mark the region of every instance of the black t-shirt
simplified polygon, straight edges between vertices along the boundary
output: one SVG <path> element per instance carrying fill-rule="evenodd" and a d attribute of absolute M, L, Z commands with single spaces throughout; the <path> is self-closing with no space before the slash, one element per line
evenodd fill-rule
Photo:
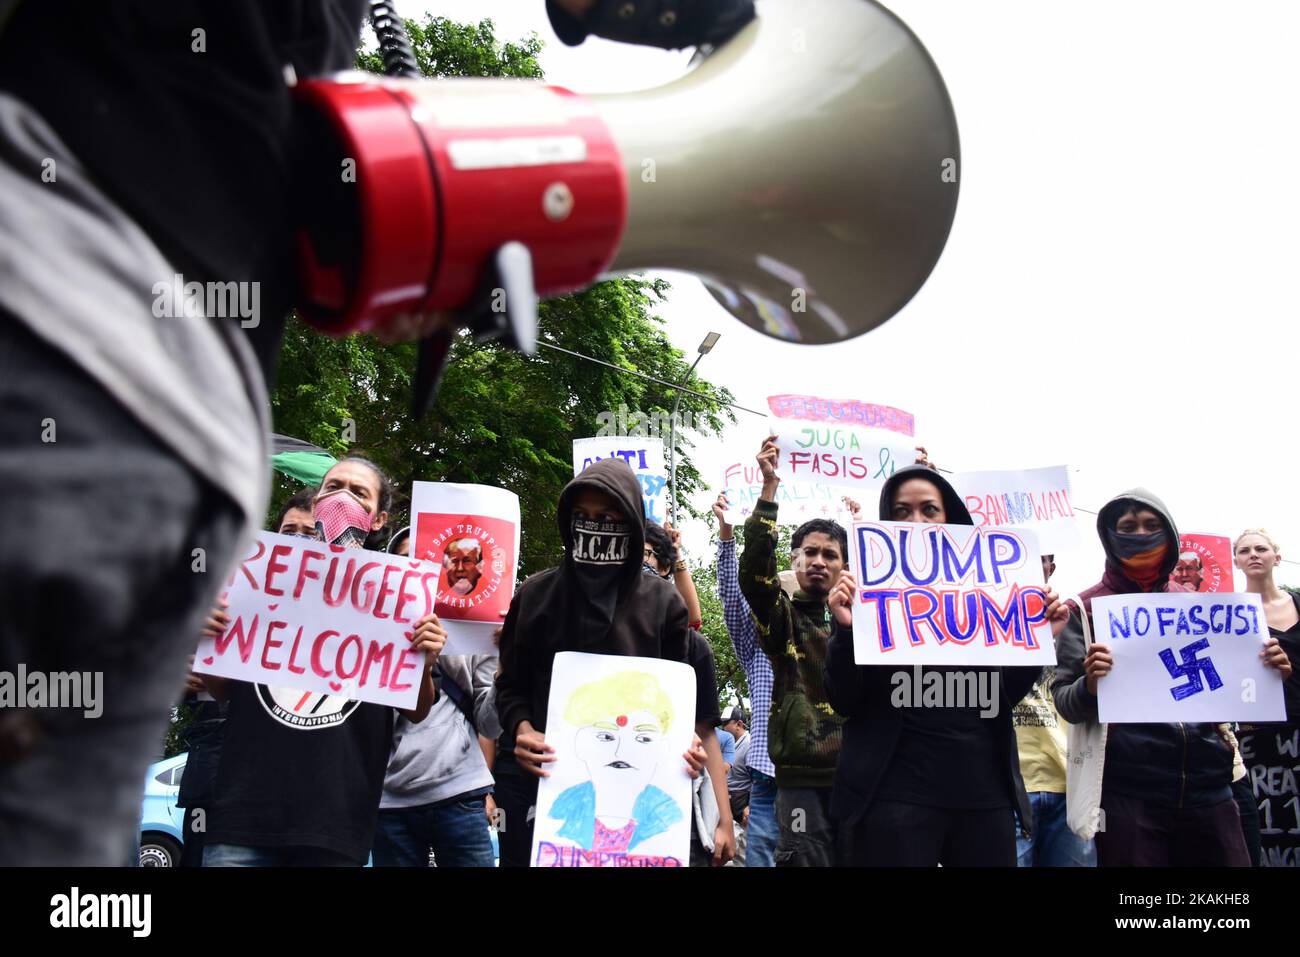
<path fill-rule="evenodd" d="M 1289 658 L 1292 668 L 1292 674 L 1284 685 L 1284 697 L 1288 724 L 1300 722 L 1300 620 L 1284 632 L 1270 627 L 1269 631 L 1272 636 L 1277 638 Z M 1299 614 L 1300 614 L 1300 595 L 1289 593 Z"/>
<path fill-rule="evenodd" d="M 323 848 L 354 857 L 358 865 L 364 864 L 372 844 L 385 775 L 392 747 L 395 710 L 389 707 L 347 700 L 338 696 L 232 681 L 220 766 L 208 820 L 206 843 L 280 847 L 303 846 Z"/>
<path fill-rule="evenodd" d="M 0 88 L 22 99 L 41 114 L 105 190 L 143 227 L 187 281 L 260 282 L 260 324 L 243 329 L 266 370 L 273 368 L 286 313 L 295 296 L 294 238 L 300 211 L 308 202 L 296 198 L 294 186 L 306 179 L 314 157 L 285 79 L 284 66 L 291 65 L 299 79 L 351 68 L 365 11 L 365 0 L 121 0 L 87 3 L 76 0 L 23 0 L 0 33 Z"/>
<path fill-rule="evenodd" d="M 716 682 L 716 671 L 713 653 L 707 642 L 699 632 L 693 629 L 689 632 L 691 637 L 687 663 L 695 670 L 696 682 L 696 722 L 715 726 L 721 721 Z"/>
<path fill-rule="evenodd" d="M 922 687 L 903 699 L 903 728 L 892 759 L 878 791 L 878 798 L 934 807 L 979 810 L 1013 807 L 1013 797 L 1007 786 L 1008 777 L 999 738 L 1007 730 L 993 717 L 981 718 L 979 705 L 962 708 L 911 706 L 912 701 L 923 700 L 925 675 L 936 672 L 942 675 L 974 673 L 978 681 L 991 682 L 999 678 L 995 670 L 948 667 L 922 668 Z M 993 708 L 1005 707 L 999 696 L 994 699 Z M 984 685 L 1000 691 L 999 684 Z M 915 674 L 908 670 L 909 680 Z"/>

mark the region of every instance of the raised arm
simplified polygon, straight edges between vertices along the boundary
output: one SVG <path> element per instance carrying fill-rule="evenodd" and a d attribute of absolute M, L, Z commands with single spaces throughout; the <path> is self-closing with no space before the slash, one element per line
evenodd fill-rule
<path fill-rule="evenodd" d="M 745 546 L 739 562 L 739 588 L 750 607 L 760 645 L 771 657 L 784 654 L 781 636 L 773 637 L 772 626 L 780 613 L 782 602 L 788 601 L 781 587 L 776 568 L 777 520 L 778 510 L 775 499 L 780 484 L 776 472 L 779 455 L 773 436 L 764 442 L 757 459 L 764 479 L 762 495 L 745 524 Z"/>
<path fill-rule="evenodd" d="M 712 507 L 719 520 L 719 538 L 717 556 L 717 573 L 718 595 L 723 607 L 723 615 L 730 639 L 737 656 L 745 668 L 749 668 L 758 650 L 754 624 L 749 605 L 740 589 L 738 561 L 736 552 L 733 527 L 725 521 L 725 510 L 728 504 L 724 493 Z"/>

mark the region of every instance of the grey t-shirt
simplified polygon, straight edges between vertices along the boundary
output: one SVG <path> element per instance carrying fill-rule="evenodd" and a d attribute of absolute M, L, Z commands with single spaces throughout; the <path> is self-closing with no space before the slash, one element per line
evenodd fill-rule
<path fill-rule="evenodd" d="M 751 738 L 751 733 L 747 730 L 737 742 L 735 752 L 735 760 L 727 776 L 727 785 L 729 793 L 742 793 L 751 790 L 752 778 L 747 759 Z"/>

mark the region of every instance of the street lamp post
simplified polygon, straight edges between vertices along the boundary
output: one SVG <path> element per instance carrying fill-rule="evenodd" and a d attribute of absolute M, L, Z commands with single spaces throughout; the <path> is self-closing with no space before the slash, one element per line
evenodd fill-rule
<path fill-rule="evenodd" d="M 670 461 L 670 481 L 669 516 L 675 525 L 676 484 L 675 424 L 682 393 L 679 388 L 676 395 L 670 421 L 670 441 L 669 445 Z M 685 386 L 690 379 L 696 367 L 705 355 L 709 353 L 720 338 L 720 333 L 709 332 L 699 346 L 697 357 L 680 385 Z"/>

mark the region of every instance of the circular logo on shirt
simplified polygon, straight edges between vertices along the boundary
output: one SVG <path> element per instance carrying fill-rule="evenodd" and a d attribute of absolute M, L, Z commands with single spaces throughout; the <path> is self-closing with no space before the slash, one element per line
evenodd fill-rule
<path fill-rule="evenodd" d="M 255 684 L 257 698 L 271 717 L 283 724 L 296 730 L 312 730 L 340 725 L 360 705 L 359 701 L 320 692 Z"/>

